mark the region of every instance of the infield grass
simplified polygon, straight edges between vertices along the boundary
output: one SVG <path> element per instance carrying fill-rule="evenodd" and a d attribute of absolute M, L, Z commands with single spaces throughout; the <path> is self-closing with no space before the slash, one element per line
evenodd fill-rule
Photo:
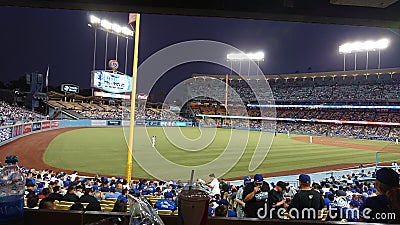
<path fill-rule="evenodd" d="M 49 145 L 44 156 L 44 162 L 55 167 L 97 174 L 104 174 L 118 176 L 124 176 L 126 172 L 127 152 L 127 146 L 122 128 L 85 128 L 66 132 L 56 137 Z M 237 177 L 250 174 L 276 172 L 298 169 L 347 163 L 375 163 L 375 152 L 370 150 L 363 150 L 307 143 L 288 138 L 286 134 L 279 134 L 275 137 L 268 155 L 262 163 L 255 171 L 249 172 L 248 167 L 260 134 L 258 131 L 242 131 L 244 136 L 249 134 L 249 140 L 242 156 L 236 164 L 224 177 Z M 230 139 L 230 129 L 216 129 L 216 136 L 204 149 L 197 151 L 186 151 L 170 141 L 160 127 L 137 127 L 133 154 L 137 151 L 147 151 L 151 146 L 150 140 L 153 135 L 157 136 L 156 148 L 159 153 L 167 159 L 178 164 L 191 166 L 203 164 L 211 161 L 221 155 Z M 178 128 L 183 135 L 189 139 L 195 140 L 204 132 L 208 132 L 206 128 L 201 131 L 197 128 L 186 127 Z M 133 161 L 132 177 L 151 178 L 137 163 Z M 379 161 L 387 161 L 400 160 L 400 150 L 399 153 L 383 153 Z M 193 144 L 193 149 L 200 148 L 204 143 Z M 154 160 L 150 166 L 159 167 L 160 163 Z M 242 148 L 232 146 L 232 151 L 242 151 Z M 232 163 L 232 159 L 228 157 L 224 163 Z M 169 168 L 158 168 L 163 171 Z M 371 145 L 377 144 L 373 141 Z M 211 173 L 213 168 L 209 168 Z"/>

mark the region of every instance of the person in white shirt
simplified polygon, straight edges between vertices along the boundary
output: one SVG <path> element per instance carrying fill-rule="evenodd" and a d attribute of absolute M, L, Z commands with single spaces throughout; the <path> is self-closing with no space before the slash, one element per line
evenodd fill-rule
<path fill-rule="evenodd" d="M 219 183 L 218 179 L 216 179 L 214 174 L 212 172 L 209 176 L 210 178 L 210 182 L 206 183 L 206 184 L 210 189 L 210 196 L 215 196 L 216 194 L 220 195 L 220 192 Z"/>
<path fill-rule="evenodd" d="M 152 136 L 152 146 L 154 149 L 156 142 L 156 136 Z"/>

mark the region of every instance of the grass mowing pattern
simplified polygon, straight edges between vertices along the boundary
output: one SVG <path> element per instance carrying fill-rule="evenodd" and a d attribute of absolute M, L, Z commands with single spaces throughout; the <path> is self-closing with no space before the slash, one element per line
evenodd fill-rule
<path fill-rule="evenodd" d="M 127 148 L 122 128 L 85 128 L 66 132 L 56 137 L 49 145 L 44 157 L 44 162 L 55 167 L 92 173 L 105 174 L 118 176 L 125 175 Z M 375 155 L 374 151 L 305 143 L 288 138 L 286 134 L 277 134 L 267 157 L 260 166 L 253 172 L 248 172 L 248 166 L 258 140 L 259 132 L 251 130 L 249 141 L 242 157 L 235 166 L 224 177 L 234 177 L 257 173 L 275 172 L 345 163 L 375 163 Z M 217 129 L 217 134 L 213 142 L 203 150 L 196 152 L 189 152 L 178 148 L 167 140 L 161 127 L 147 127 L 148 136 L 143 128 L 136 128 L 135 145 L 134 149 L 145 150 L 151 146 L 150 139 L 153 135 L 157 135 L 157 150 L 166 158 L 176 163 L 186 165 L 197 165 L 209 162 L 217 157 L 224 149 L 229 140 L 230 130 L 226 129 Z M 188 138 L 195 139 L 200 135 L 198 128 L 181 128 L 182 133 Z M 380 161 L 400 161 L 400 150 L 399 153 L 385 153 L 380 156 Z M 137 165 L 134 160 L 132 177 L 151 177 L 144 170 Z M 231 163 L 232 159 L 226 159 L 225 163 Z M 154 166 L 159 165 L 154 161 Z M 243 131 L 245 135 L 247 131 Z"/>

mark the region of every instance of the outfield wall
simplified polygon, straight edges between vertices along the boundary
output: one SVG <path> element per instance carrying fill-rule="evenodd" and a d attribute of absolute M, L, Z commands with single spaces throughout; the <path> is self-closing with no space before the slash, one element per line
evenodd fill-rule
<path fill-rule="evenodd" d="M 40 121 L 23 123 L 10 126 L 0 127 L 0 146 L 10 142 L 21 137 L 35 133 L 54 129 L 72 127 L 106 127 L 125 126 L 129 126 L 130 120 L 43 120 L 45 121 Z M 154 121 L 136 120 L 135 123 L 136 126 L 164 126 L 181 127 L 192 126 L 195 124 L 191 122 L 173 121 Z"/>

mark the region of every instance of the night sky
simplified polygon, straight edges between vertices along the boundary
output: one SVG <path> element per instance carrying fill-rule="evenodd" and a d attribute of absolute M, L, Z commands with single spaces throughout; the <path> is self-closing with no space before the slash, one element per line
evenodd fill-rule
<path fill-rule="evenodd" d="M 264 51 L 266 55 L 266 60 L 259 65 L 265 74 L 305 72 L 309 66 L 314 71 L 338 71 L 343 69 L 343 58 L 338 52 L 338 46 L 344 42 L 357 40 L 378 39 L 385 37 L 390 38 L 390 47 L 382 53 L 382 68 L 400 67 L 400 31 L 391 29 L 347 26 L 252 20 L 177 16 L 155 15 L 142 15 L 139 55 L 140 62 L 159 50 L 170 45 L 184 41 L 202 39 L 218 41 L 229 44 L 245 52 Z M 94 29 L 87 26 L 89 13 L 122 24 L 126 24 L 128 19 L 128 13 L 114 13 L 62 10 L 8 7 L 0 7 L 0 24 L 2 31 L 0 36 L 1 50 L 1 81 L 6 83 L 29 72 L 38 71 L 44 73 L 50 64 L 50 85 L 59 85 L 63 83 L 73 83 L 85 88 L 90 87 L 90 73 L 93 63 Z M 162 79 L 161 88 L 166 89 L 189 77 L 194 73 L 225 74 L 229 69 L 207 63 L 189 63 L 175 68 L 167 72 Z M 96 69 L 104 69 L 105 32 L 98 31 Z M 120 67 L 123 72 L 125 52 L 125 40 L 120 37 L 119 55 Z M 115 54 L 115 35 L 109 34 L 109 59 L 114 58 Z M 132 74 L 133 40 L 129 44 L 128 74 Z M 370 53 L 370 68 L 377 67 L 377 53 Z M 365 54 L 358 54 L 358 68 L 365 68 Z M 354 68 L 354 57 L 349 57 L 347 61 L 348 69 Z"/>

